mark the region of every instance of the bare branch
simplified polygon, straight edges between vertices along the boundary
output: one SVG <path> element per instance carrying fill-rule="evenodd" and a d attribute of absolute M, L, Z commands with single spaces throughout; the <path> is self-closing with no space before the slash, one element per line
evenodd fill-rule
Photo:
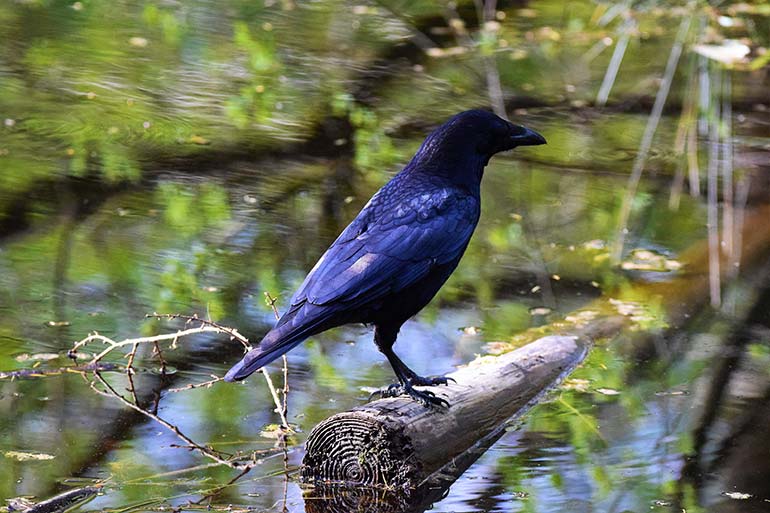
<path fill-rule="evenodd" d="M 109 382 L 104 379 L 98 371 L 94 371 L 93 375 L 96 379 L 106 390 L 99 390 L 94 381 L 90 381 L 89 384 L 93 390 L 103 396 L 116 398 L 124 405 L 138 412 L 159 424 L 165 427 L 183 441 L 190 450 L 194 450 L 222 465 L 225 465 L 232 468 L 242 469 L 250 466 L 236 460 L 234 456 L 217 451 L 209 447 L 205 447 L 197 443 L 182 432 L 178 427 L 155 414 L 143 408 L 119 394 Z"/>
<path fill-rule="evenodd" d="M 237 329 L 231 328 L 212 321 L 200 318 L 196 315 L 191 316 L 179 314 L 162 314 L 154 313 L 145 315 L 146 318 L 169 319 L 183 319 L 188 323 L 195 322 L 199 323 L 203 326 L 208 326 L 216 329 L 220 332 L 230 335 L 234 339 L 239 341 L 244 346 L 245 350 L 251 350 L 251 345 L 249 341 L 246 337 L 239 333 Z"/>
<path fill-rule="evenodd" d="M 182 387 L 168 389 L 168 392 L 174 393 L 203 387 L 210 388 L 214 384 L 220 381 L 223 381 L 223 378 L 217 376 L 212 374 L 212 379 L 204 382 L 198 383 L 191 383 L 186 385 Z"/>
<path fill-rule="evenodd" d="M 91 333 L 90 335 L 74 344 L 68 354 L 73 355 L 81 348 L 92 342 L 101 342 L 108 345 L 108 347 L 93 357 L 90 363 L 94 364 L 98 362 L 108 354 L 117 349 L 138 344 L 153 344 L 164 341 L 173 341 L 186 336 L 203 333 L 224 333 L 221 329 L 213 326 L 205 325 L 200 327 L 183 330 L 168 334 L 162 334 L 154 336 L 125 339 L 121 341 L 117 341 L 96 332 Z"/>

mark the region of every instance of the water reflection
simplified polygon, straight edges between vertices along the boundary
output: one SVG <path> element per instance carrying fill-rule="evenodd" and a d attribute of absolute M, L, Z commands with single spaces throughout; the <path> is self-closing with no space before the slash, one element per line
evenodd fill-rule
<path fill-rule="evenodd" d="M 266 451 L 247 475 L 210 463 L 180 445 L 173 432 L 94 390 L 77 374 L 0 381 L 0 498 L 34 495 L 37 500 L 106 479 L 102 494 L 80 510 L 247 508 L 275 511 L 641 511 L 762 511 L 770 495 L 767 484 L 770 341 L 767 334 L 767 175 L 766 75 L 740 62 L 729 72 L 686 51 L 633 201 L 625 249 L 652 252 L 670 262 L 685 262 L 707 236 L 707 210 L 733 205 L 729 223 L 752 222 L 742 266 L 724 259 L 723 309 L 699 307 L 708 298 L 683 290 L 686 278 L 709 267 L 701 263 L 673 271 L 617 269 L 608 257 L 631 164 L 637 152 L 662 66 L 683 13 L 712 37 L 746 40 L 755 60 L 767 46 L 766 11 L 754 4 L 721 4 L 708 10 L 638 6 L 631 12 L 586 1 L 499 4 L 483 24 L 472 3 L 459 2 L 456 13 L 430 1 L 364 4 L 195 0 L 190 2 L 7 2 L 0 5 L 0 170 L 0 371 L 67 367 L 66 349 L 93 329 L 116 339 L 173 329 L 143 315 L 152 311 L 194 313 L 235 326 L 255 342 L 274 321 L 262 292 L 286 299 L 322 251 L 376 189 L 409 157 L 428 129 L 455 111 L 489 104 L 489 62 L 495 64 L 508 113 L 546 134 L 550 144 L 526 155 L 497 158 L 485 174 L 482 222 L 460 267 L 435 302 L 405 327 L 397 349 L 420 374 L 440 374 L 530 329 L 612 296 L 647 306 L 643 337 L 629 329 L 599 348 L 566 385 L 484 453 L 469 456 L 467 466 L 406 496 L 378 491 L 302 490 L 295 477 L 307 431 L 324 418 L 365 401 L 369 391 L 394 379 L 362 326 L 327 332 L 290 354 L 289 422 L 298 426 L 285 462 L 266 433 L 278 421 L 269 392 L 258 378 L 241 385 L 169 391 L 222 374 L 240 355 L 240 346 L 210 335 L 191 339 L 167 356 L 177 372 L 163 380 L 150 349 L 138 356 L 138 399 L 196 441 L 228 453 Z M 733 196 L 703 199 L 708 183 L 708 132 L 696 127 L 721 118 L 717 191 L 731 180 L 725 164 L 732 158 Z M 625 19 L 638 23 L 603 111 L 591 106 L 626 26 Z M 683 304 L 662 312 L 660 298 L 680 296 Z M 119 373 L 104 373 L 123 394 L 127 385 Z M 696 94 L 695 83 L 711 83 L 711 93 Z M 692 43 L 706 36 L 693 27 Z M 741 243 L 727 232 L 724 245 Z"/>

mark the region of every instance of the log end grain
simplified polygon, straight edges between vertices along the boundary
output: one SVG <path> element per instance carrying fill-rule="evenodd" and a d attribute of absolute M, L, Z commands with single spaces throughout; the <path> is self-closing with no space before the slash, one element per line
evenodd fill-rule
<path fill-rule="evenodd" d="M 312 430 L 307 443 L 301 473 L 303 480 L 325 483 L 339 483 L 377 487 L 398 488 L 411 481 L 418 472 L 419 467 L 412 457 L 411 445 L 404 437 L 401 429 L 363 412 L 353 410 L 337 414 L 323 421 Z"/>
<path fill-rule="evenodd" d="M 426 407 L 407 397 L 381 399 L 335 415 L 318 424 L 309 435 L 301 471 L 302 479 L 307 482 L 388 488 L 411 488 L 501 428 L 508 419 L 526 410 L 550 388 L 555 385 L 583 359 L 587 351 L 588 343 L 574 336 L 548 336 L 504 355 L 482 359 L 449 375 L 457 382 L 432 388 L 437 394 L 447 399 L 452 407 Z"/>

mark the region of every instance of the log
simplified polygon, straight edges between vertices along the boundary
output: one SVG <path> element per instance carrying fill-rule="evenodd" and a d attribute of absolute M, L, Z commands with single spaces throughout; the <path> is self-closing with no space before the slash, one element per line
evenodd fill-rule
<path fill-rule="evenodd" d="M 332 483 L 393 489 L 414 489 L 454 461 L 459 463 L 463 454 L 502 434 L 509 419 L 522 414 L 548 390 L 558 383 L 581 362 L 587 353 L 589 344 L 586 339 L 574 336 L 547 336 L 502 356 L 482 358 L 448 375 L 457 382 L 430 389 L 450 403 L 451 407 L 426 407 L 407 397 L 380 399 L 345 412 L 336 414 L 317 425 L 308 436 L 301 472 L 304 481 L 320 484 Z"/>

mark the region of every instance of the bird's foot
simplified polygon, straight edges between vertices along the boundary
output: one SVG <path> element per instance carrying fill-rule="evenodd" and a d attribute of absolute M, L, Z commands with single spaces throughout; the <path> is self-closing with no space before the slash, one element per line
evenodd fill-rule
<path fill-rule="evenodd" d="M 438 406 L 442 406 L 449 408 L 450 405 L 446 399 L 436 396 L 436 394 L 428 390 L 418 390 L 413 387 L 411 380 L 404 384 L 395 383 L 390 385 L 386 388 L 374 392 L 370 397 L 370 399 L 376 395 L 378 395 L 383 398 L 390 397 L 397 397 L 403 395 L 408 395 L 414 400 L 422 404 L 427 407 Z M 453 378 L 421 378 L 426 383 L 414 383 L 419 386 L 429 386 L 441 384 L 447 384 L 447 379 Z M 438 382 L 433 382 L 434 379 L 439 380 Z"/>

